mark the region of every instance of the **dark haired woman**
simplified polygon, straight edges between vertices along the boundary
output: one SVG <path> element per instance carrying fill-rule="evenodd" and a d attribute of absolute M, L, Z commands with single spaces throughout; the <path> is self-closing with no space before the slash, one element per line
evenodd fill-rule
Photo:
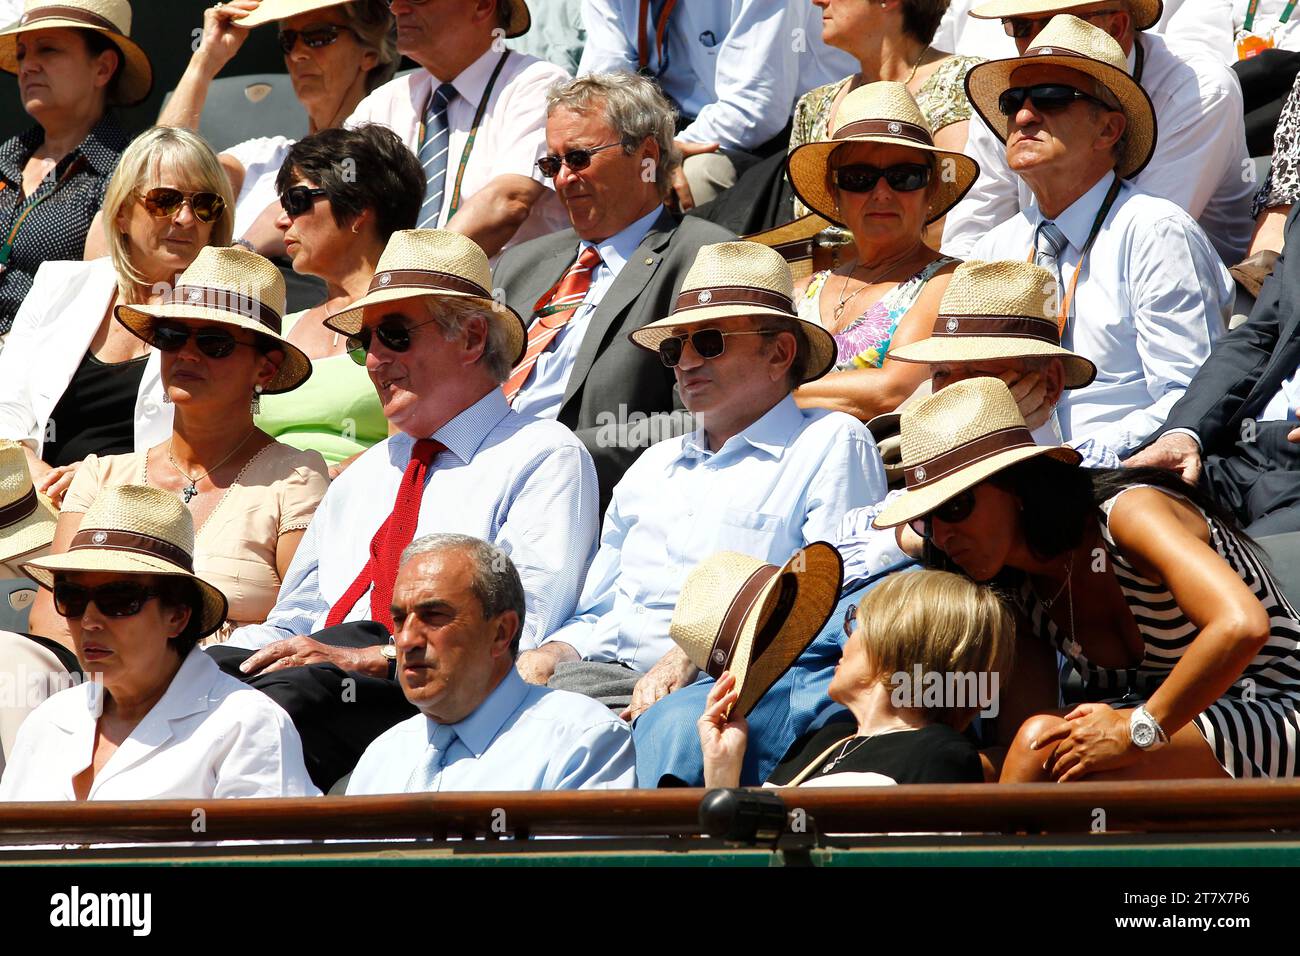
<path fill-rule="evenodd" d="M 880 528 L 908 523 L 975 581 L 999 580 L 1015 587 L 1032 634 L 1022 665 L 1035 648 L 1040 666 L 1053 647 L 1067 658 L 1083 680 L 1087 702 L 1067 710 L 1055 710 L 1059 690 L 1053 681 L 1017 678 L 1021 700 L 1003 713 L 1038 713 L 1022 723 L 1001 769 L 1002 782 L 1295 776 L 1300 713 L 1300 620 L 1233 519 L 1204 495 L 1169 473 L 1157 469 L 1097 470 L 1078 468 L 1078 454 L 1067 448 L 1034 446 L 1007 387 L 998 379 L 980 378 L 952 384 L 902 415 L 902 459 L 909 488 L 875 519 Z M 1037 696 L 1025 710 L 1024 690 Z"/>
<path fill-rule="evenodd" d="M 226 616 L 226 600 L 217 588 L 192 572 L 193 521 L 179 499 L 159 489 L 124 485 L 105 491 L 87 512 L 72 550 L 25 564 L 22 569 L 51 594 L 58 613 L 67 619 L 78 662 L 91 680 L 48 697 L 24 722 L 0 782 L 0 801 L 190 799 L 319 795 L 306 772 L 300 738 L 287 714 L 263 694 L 226 675 L 197 646 L 199 639 L 219 627 Z"/>

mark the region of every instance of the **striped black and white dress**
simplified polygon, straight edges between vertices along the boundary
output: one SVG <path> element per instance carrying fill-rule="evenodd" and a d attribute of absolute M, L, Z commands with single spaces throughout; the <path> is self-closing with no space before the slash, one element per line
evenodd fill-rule
<path fill-rule="evenodd" d="M 1281 592 L 1267 567 L 1249 546 L 1206 516 L 1211 545 L 1252 590 L 1271 618 L 1270 638 L 1226 693 L 1193 720 L 1221 764 L 1232 777 L 1296 777 L 1300 734 L 1300 616 Z M 1143 578 L 1118 550 L 1109 529 L 1109 515 L 1118 495 L 1103 503 L 1101 529 L 1113 571 L 1144 641 L 1143 659 L 1134 667 L 1122 669 L 1100 667 L 1088 661 L 1077 643 L 1060 633 L 1027 582 L 1021 595 L 1035 633 L 1045 634 L 1082 676 L 1087 700 L 1124 708 L 1138 706 L 1154 693 L 1199 633 L 1164 586 Z"/>

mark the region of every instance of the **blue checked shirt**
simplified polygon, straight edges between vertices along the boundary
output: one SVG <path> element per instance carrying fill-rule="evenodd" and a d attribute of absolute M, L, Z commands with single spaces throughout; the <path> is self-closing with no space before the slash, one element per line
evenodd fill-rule
<path fill-rule="evenodd" d="M 494 543 L 507 552 L 518 570 L 528 598 L 521 647 L 528 648 L 572 615 L 583 577 L 594 553 L 598 520 L 598 486 L 593 463 L 583 444 L 565 426 L 512 412 L 497 388 L 431 435 L 449 449 L 435 457 L 422 498 L 415 538 L 437 532 L 466 534 Z M 367 562 L 371 540 L 391 510 L 415 440 L 402 433 L 372 447 L 331 484 L 301 542 L 266 624 L 242 626 L 231 635 L 230 646 L 254 648 L 295 635 L 312 633 L 323 627 L 330 608 L 345 592 Z M 359 600 L 344 620 L 370 620 L 368 595 Z"/>

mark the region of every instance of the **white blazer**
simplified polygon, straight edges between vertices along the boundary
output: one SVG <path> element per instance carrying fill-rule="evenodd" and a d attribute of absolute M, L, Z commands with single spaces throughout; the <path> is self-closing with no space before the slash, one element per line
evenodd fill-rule
<path fill-rule="evenodd" d="M 166 692 L 99 771 L 89 791 L 89 800 L 194 799 L 311 796 L 320 795 L 306 771 L 300 738 L 288 714 L 264 694 L 227 675 L 200 649 L 191 650 Z M 0 801 L 74 801 L 73 778 L 91 764 L 103 687 L 93 680 L 50 696 L 24 720 L 0 782 Z"/>
<path fill-rule="evenodd" d="M 109 257 L 89 261 L 48 261 L 38 268 L 32 287 L 19 309 L 0 355 L 0 439 L 21 440 L 41 456 L 49 419 L 87 352 L 117 287 L 117 276 Z M 138 392 L 134 416 L 136 451 L 144 450 L 164 441 L 172 432 L 172 406 L 163 402 L 159 351 L 151 349 Z"/>

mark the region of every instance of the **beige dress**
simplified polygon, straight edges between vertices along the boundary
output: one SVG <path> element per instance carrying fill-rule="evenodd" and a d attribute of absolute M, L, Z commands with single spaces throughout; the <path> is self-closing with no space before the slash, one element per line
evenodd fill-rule
<path fill-rule="evenodd" d="M 266 446 L 245 465 L 196 533 L 194 562 L 196 574 L 223 591 L 229 603 L 229 617 L 214 639 L 223 641 L 236 626 L 264 622 L 275 603 L 281 583 L 275 559 L 280 534 L 306 529 L 329 483 L 326 465 L 318 451 L 301 451 L 278 442 Z M 147 484 L 147 451 L 102 457 L 92 454 L 84 459 L 63 502 L 62 512 L 85 513 L 102 488 L 131 484 Z"/>

